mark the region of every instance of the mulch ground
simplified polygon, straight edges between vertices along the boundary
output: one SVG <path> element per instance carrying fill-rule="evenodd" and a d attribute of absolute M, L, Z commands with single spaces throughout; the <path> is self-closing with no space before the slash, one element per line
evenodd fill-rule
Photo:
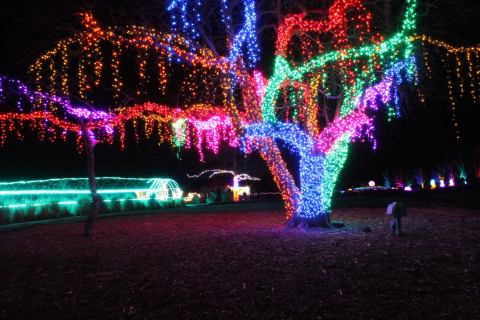
<path fill-rule="evenodd" d="M 284 216 L 278 211 L 145 215 L 105 219 L 98 222 L 95 235 L 90 238 L 81 237 L 82 224 L 59 224 L 36 226 L 28 229 L 0 233 L 0 318 L 52 319 L 106 318 L 151 319 L 480 319 L 480 211 L 449 208 L 412 208 L 405 220 L 403 237 L 392 237 L 383 209 L 343 209 L 334 211 L 334 219 L 345 222 L 346 228 L 323 230 L 287 230 L 282 225 Z"/>

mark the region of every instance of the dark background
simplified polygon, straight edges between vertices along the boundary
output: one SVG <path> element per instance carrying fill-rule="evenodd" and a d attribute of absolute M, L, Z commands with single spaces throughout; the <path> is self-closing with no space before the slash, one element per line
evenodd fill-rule
<path fill-rule="evenodd" d="M 413 176 L 414 169 L 422 168 L 428 176 L 442 170 L 447 166 L 462 162 L 473 177 L 475 161 L 480 162 L 479 126 L 480 106 L 468 98 L 458 101 L 457 119 L 460 126 L 460 141 L 456 140 L 447 97 L 447 87 L 440 70 L 433 80 L 423 79 L 419 87 L 427 93 L 427 102 L 421 105 L 416 98 L 416 90 L 402 89 L 403 105 L 402 117 L 389 122 L 381 111 L 376 117 L 376 129 L 377 149 L 373 150 L 370 143 L 354 143 L 348 160 L 339 181 L 339 186 L 343 188 L 373 180 L 382 183 L 385 171 L 391 176 Z M 27 68 L 41 53 L 50 48 L 59 40 L 77 31 L 78 13 L 88 9 L 95 13 L 105 25 L 130 23 L 147 18 L 153 25 L 162 23 L 166 17 L 162 11 L 165 4 L 159 1 L 69 1 L 49 0 L 43 1 L 17 0 L 3 5 L 0 11 L 1 31 L 0 74 L 28 81 Z M 96 150 L 97 176 L 142 176 L 172 177 L 184 185 L 190 184 L 185 173 L 195 173 L 208 168 L 235 168 L 239 171 L 261 176 L 263 181 L 257 187 L 259 191 L 274 191 L 275 187 L 267 170 L 257 155 L 244 156 L 225 147 L 217 158 L 208 154 L 206 164 L 200 164 L 195 151 L 181 151 L 180 160 L 168 145 L 158 146 L 154 141 L 144 141 L 137 145 L 130 138 L 125 151 L 121 151 L 118 145 L 97 145 Z M 40 142 L 29 136 L 20 142 L 10 138 L 0 152 L 0 180 L 86 176 L 85 156 L 78 153 L 74 143 L 57 143 Z M 419 20 L 419 33 L 423 32 L 456 45 L 472 45 L 480 42 L 480 18 L 480 4 L 476 1 L 444 1 L 433 1 L 427 15 L 422 15 Z M 260 42 L 263 53 L 260 67 L 268 73 L 273 60 L 271 41 Z M 143 8 L 145 15 L 139 15 Z"/>

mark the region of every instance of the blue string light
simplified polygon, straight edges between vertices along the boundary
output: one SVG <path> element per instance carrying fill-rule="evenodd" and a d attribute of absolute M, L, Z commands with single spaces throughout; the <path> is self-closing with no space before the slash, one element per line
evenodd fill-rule
<path fill-rule="evenodd" d="M 171 15 L 171 26 L 174 33 L 182 32 L 184 36 L 194 41 L 198 39 L 200 35 L 197 29 L 197 24 L 201 21 L 201 17 L 199 11 L 202 4 L 201 0 L 172 0 L 167 7 L 167 9 Z M 179 17 L 181 23 L 179 31 Z"/>
<path fill-rule="evenodd" d="M 247 67 L 254 68 L 259 59 L 259 49 L 257 39 L 256 22 L 257 18 L 255 10 L 255 0 L 244 0 L 244 24 L 240 31 L 234 36 L 229 56 L 229 60 L 233 63 L 241 56 L 245 45 L 246 45 L 247 55 Z M 224 21 L 228 22 L 227 17 L 222 17 Z"/>
<path fill-rule="evenodd" d="M 228 58 L 233 65 L 246 50 L 246 63 L 249 68 L 254 68 L 259 59 L 259 48 L 257 40 L 257 35 L 256 24 L 257 16 L 255 10 L 255 0 L 244 0 L 244 21 L 242 27 L 233 37 Z M 171 15 L 171 26 L 174 33 L 181 32 L 185 37 L 195 41 L 201 36 L 197 28 L 198 24 L 201 20 L 201 16 L 199 11 L 202 5 L 202 0 L 171 0 L 167 7 Z M 221 4 L 220 9 L 222 22 L 225 26 L 227 34 L 231 34 L 232 28 L 232 18 L 229 12 L 230 7 L 228 0 L 221 0 Z"/>
<path fill-rule="evenodd" d="M 254 124 L 245 126 L 245 132 L 247 137 L 252 138 L 270 138 L 280 140 L 284 142 L 291 152 L 297 154 L 299 158 L 300 182 L 300 186 L 301 190 L 299 206 L 296 210 L 296 215 L 297 219 L 304 220 L 316 219 L 320 215 L 328 215 L 329 213 L 324 201 L 320 201 L 319 196 L 322 192 L 322 186 L 325 169 L 325 155 L 321 154 L 314 154 L 314 140 L 297 125 L 290 123 L 282 123 L 280 122 L 275 124 L 265 123 Z"/>
<path fill-rule="evenodd" d="M 221 0 L 221 18 L 222 22 L 225 26 L 226 30 L 225 30 L 227 34 L 230 34 L 231 33 L 232 23 L 231 17 L 228 13 L 229 9 L 228 0 Z"/>

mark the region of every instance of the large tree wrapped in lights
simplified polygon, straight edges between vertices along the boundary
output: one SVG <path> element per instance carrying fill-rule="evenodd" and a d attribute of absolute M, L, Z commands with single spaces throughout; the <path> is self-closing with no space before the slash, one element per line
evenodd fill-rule
<path fill-rule="evenodd" d="M 415 73 L 411 39 L 415 25 L 415 0 L 406 0 L 407 8 L 399 31 L 386 39 L 370 31 L 372 16 L 359 0 L 335 0 L 325 16 L 320 19 L 303 14 L 288 15 L 278 28 L 273 76 L 268 80 L 255 68 L 258 61 L 255 2 L 251 0 L 242 1 L 243 19 L 241 28 L 232 26 L 233 9 L 226 0 L 220 4 L 221 19 L 225 29 L 226 54 L 222 56 L 211 41 L 203 41 L 199 30 L 201 2 L 196 1 L 172 0 L 167 8 L 172 14 L 172 33 L 162 33 L 155 30 L 137 26 L 102 28 L 89 13 L 82 16 L 86 30 L 63 41 L 36 61 L 31 68 L 38 84 L 37 93 L 46 83 L 52 103 L 45 103 L 45 97 L 37 96 L 32 103 L 57 120 L 50 122 L 63 137 L 66 132 L 91 137 L 93 141 L 112 140 L 115 133 L 124 141 L 126 123 L 131 121 L 136 128 L 143 122 L 143 131 L 148 135 L 157 129 L 160 139 L 166 139 L 176 146 L 196 146 L 202 158 L 203 145 L 214 152 L 218 151 L 220 141 L 227 140 L 231 146 L 240 146 L 247 152 L 257 148 L 267 164 L 282 194 L 291 224 L 328 225 L 331 199 L 336 180 L 347 156 L 349 142 L 372 123 L 365 110 L 377 108 L 378 94 L 384 103 L 395 97 L 395 88 L 403 78 L 402 69 L 410 79 Z M 187 75 L 184 87 L 187 97 L 181 107 L 173 108 L 151 103 L 104 110 L 76 106 L 68 101 L 58 106 L 57 96 L 69 97 L 73 95 L 86 102 L 94 96 L 95 89 L 103 85 L 105 73 L 109 73 L 114 100 L 128 91 L 121 74 L 122 56 L 135 51 L 140 87 L 130 93 L 139 101 L 153 80 L 148 71 L 153 57 L 158 71 L 155 79 L 161 92 L 168 90 L 168 73 L 181 68 Z M 277 145 L 280 140 L 298 154 L 300 178 L 296 183 L 285 162 Z M 83 127 L 63 124 L 66 113 L 80 119 Z"/>
<path fill-rule="evenodd" d="M 133 125 L 137 140 L 141 134 L 170 142 L 175 148 L 197 148 L 202 161 L 205 148 L 217 154 L 222 140 L 249 153 L 256 149 L 265 161 L 282 195 L 289 225 L 328 226 L 331 209 L 331 199 L 338 176 L 346 161 L 350 142 L 356 138 L 372 135 L 372 120 L 370 112 L 387 105 L 389 115 L 398 115 L 399 101 L 398 86 L 404 81 L 417 81 L 413 41 L 423 40 L 415 35 L 416 0 L 406 0 L 402 20 L 396 31 L 383 36 L 371 30 L 372 16 L 361 0 L 335 0 L 327 11 L 288 15 L 278 24 L 273 73 L 268 79 L 258 70 L 257 19 L 254 0 L 244 0 L 239 2 L 219 1 L 215 6 L 196 0 L 171 0 L 167 7 L 171 17 L 171 30 L 167 33 L 140 26 L 102 27 L 89 12 L 82 15 L 84 30 L 60 42 L 36 61 L 30 68 L 38 86 L 30 93 L 21 85 L 16 85 L 20 93 L 26 95 L 34 110 L 2 116 L 3 131 L 13 131 L 16 122 L 31 122 L 36 126 L 47 127 L 50 135 L 61 139 L 70 134 L 97 142 L 113 142 L 116 136 L 124 146 L 127 125 Z M 295 180 L 282 156 L 280 146 L 286 146 L 299 156 L 299 182 Z M 112 96 L 111 108 L 96 108 L 93 100 L 104 97 L 106 91 Z M 205 6 L 218 11 L 213 23 L 201 17 Z M 161 104 L 148 101 L 155 89 L 155 97 L 166 97 Z M 207 31 L 223 29 L 214 37 Z M 73 103 L 71 97 L 75 97 L 83 103 Z M 244 12 L 240 20 L 238 11 Z"/>

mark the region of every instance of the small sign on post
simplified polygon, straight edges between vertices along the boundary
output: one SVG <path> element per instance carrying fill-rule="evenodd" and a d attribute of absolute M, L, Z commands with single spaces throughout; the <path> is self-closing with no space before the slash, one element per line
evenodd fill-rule
<path fill-rule="evenodd" d="M 392 234 L 397 235 L 402 235 L 401 228 L 401 218 L 407 216 L 407 212 L 406 205 L 403 203 L 398 202 L 394 202 L 390 204 L 389 204 L 387 208 L 386 214 L 392 216 L 391 229 L 392 227 Z"/>

